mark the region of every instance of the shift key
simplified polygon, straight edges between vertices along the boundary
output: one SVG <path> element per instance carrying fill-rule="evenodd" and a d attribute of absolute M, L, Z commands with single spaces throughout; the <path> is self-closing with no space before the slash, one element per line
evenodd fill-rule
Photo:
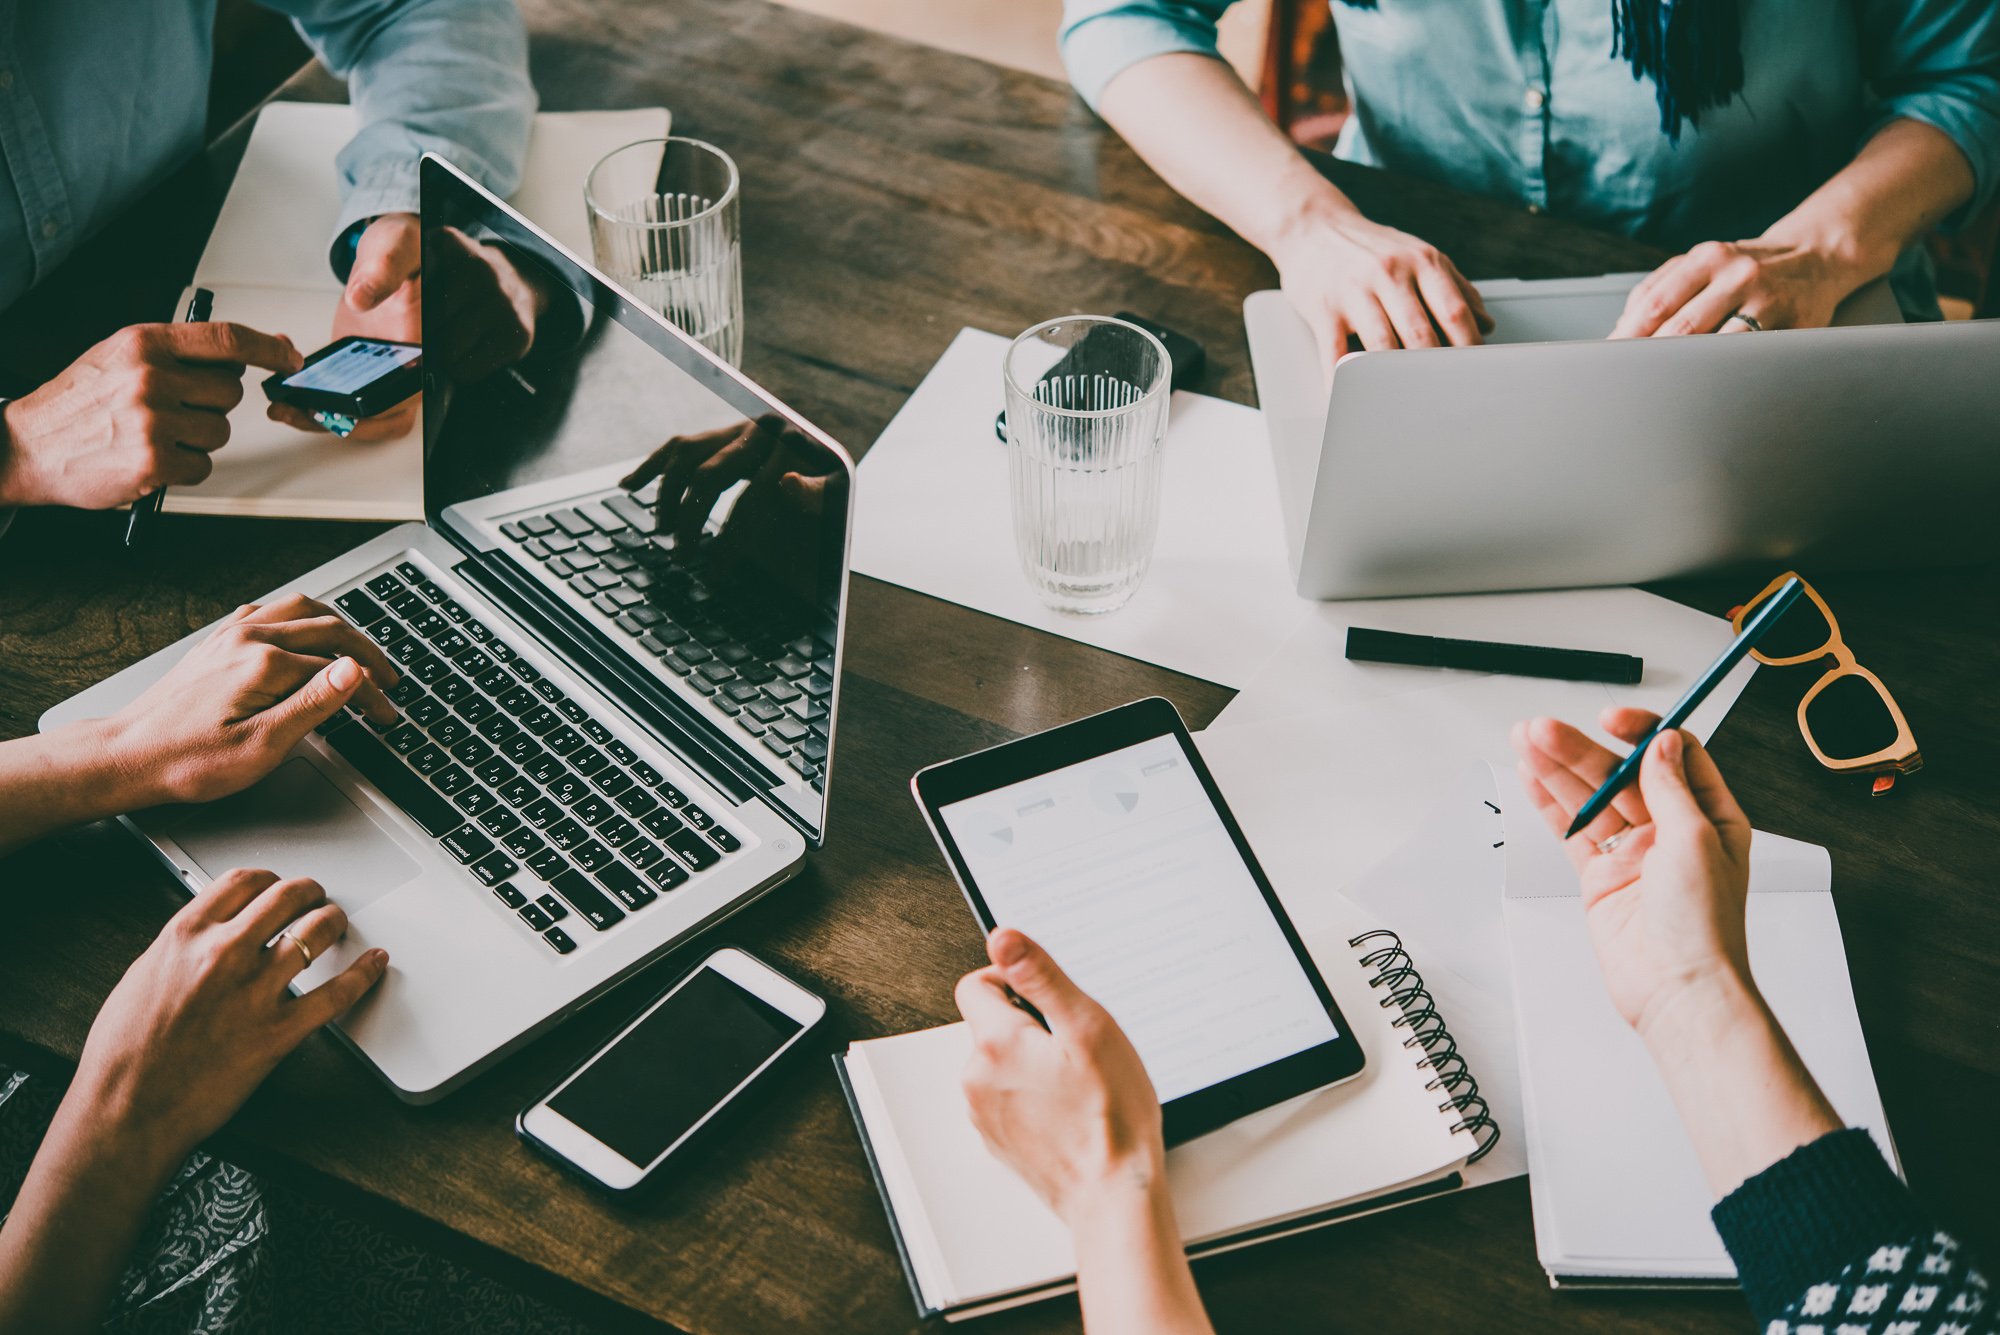
<path fill-rule="evenodd" d="M 622 920 L 625 915 L 593 882 L 573 868 L 558 874 L 552 882 L 553 889 L 579 914 L 597 930 L 602 931 Z"/>
<path fill-rule="evenodd" d="M 434 838 L 446 834 L 463 822 L 463 817 L 446 798 L 431 788 L 395 754 L 382 744 L 366 727 L 347 727 L 339 730 L 326 740 L 350 764 L 381 791 L 389 801 L 409 815 Z"/>

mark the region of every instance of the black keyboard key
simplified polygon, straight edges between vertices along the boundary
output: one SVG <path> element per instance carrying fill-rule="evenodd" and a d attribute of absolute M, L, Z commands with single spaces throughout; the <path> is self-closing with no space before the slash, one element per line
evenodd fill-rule
<path fill-rule="evenodd" d="M 610 763 L 605 755 L 594 747 L 583 746 L 568 757 L 570 766 L 587 777 L 603 769 Z"/>
<path fill-rule="evenodd" d="M 638 761 L 638 757 L 631 747 L 615 738 L 602 742 L 606 749 L 616 760 L 625 765 L 634 765 Z"/>
<path fill-rule="evenodd" d="M 553 924 L 549 916 L 536 904 L 531 903 L 523 906 L 519 911 L 520 918 L 535 931 L 539 933 L 550 928 Z"/>
<path fill-rule="evenodd" d="M 475 773 L 484 783 L 497 789 L 511 783 L 517 776 L 517 772 L 502 758 L 494 756 L 477 766 Z"/>
<path fill-rule="evenodd" d="M 404 710 L 406 716 L 420 726 L 427 728 L 450 715 L 447 706 L 433 697 L 428 696 L 414 702 Z"/>
<path fill-rule="evenodd" d="M 513 875 L 520 870 L 519 864 L 502 852 L 496 850 L 472 865 L 472 871 L 484 884 L 493 885 Z"/>
<path fill-rule="evenodd" d="M 771 732 L 789 743 L 798 743 L 810 733 L 810 727 L 794 718 L 784 717 L 771 723 Z"/>
<path fill-rule="evenodd" d="M 455 623 L 461 623 L 467 620 L 470 615 L 469 611 L 455 600 L 448 599 L 440 605 L 440 609 L 448 619 Z"/>
<path fill-rule="evenodd" d="M 591 776 L 592 784 L 609 796 L 615 796 L 629 789 L 635 789 L 635 783 L 629 774 L 621 770 L 608 767 Z"/>
<path fill-rule="evenodd" d="M 388 651 L 390 658 L 404 668 L 409 668 L 426 656 L 429 652 L 420 641 L 413 637 L 404 639 L 390 647 Z"/>
<path fill-rule="evenodd" d="M 384 647 L 388 649 L 406 638 L 407 632 L 394 621 L 382 619 L 365 628 L 364 633 Z"/>
<path fill-rule="evenodd" d="M 567 869 L 557 874 L 552 881 L 553 889 L 570 907 L 599 931 L 605 930 L 622 920 L 625 915 L 591 880 L 573 869 Z"/>
<path fill-rule="evenodd" d="M 392 703 L 401 706 L 405 706 L 424 696 L 421 681 L 406 672 L 385 693 Z"/>
<path fill-rule="evenodd" d="M 433 640 L 450 630 L 450 622 L 439 612 L 433 609 L 427 609 L 410 619 L 410 628 L 427 640 Z"/>
<path fill-rule="evenodd" d="M 740 841 L 724 827 L 717 825 L 707 832 L 710 839 L 721 849 L 726 853 L 733 853 L 741 848 Z"/>
<path fill-rule="evenodd" d="M 497 787 L 501 797 L 513 807 L 520 807 L 539 798 L 540 789 L 527 778 L 518 777 Z"/>
<path fill-rule="evenodd" d="M 596 826 L 615 814 L 615 809 L 602 797 L 593 795 L 576 802 L 572 809 L 572 816 L 590 826 Z"/>
<path fill-rule="evenodd" d="M 667 845 L 694 870 L 701 871 L 716 864 L 720 859 L 720 855 L 715 848 L 693 830 L 683 829 L 666 837 Z"/>
<path fill-rule="evenodd" d="M 782 680 L 767 683 L 764 690 L 767 697 L 781 704 L 797 699 L 802 692 L 796 685 Z"/>
<path fill-rule="evenodd" d="M 723 688 L 723 693 L 731 700 L 746 706 L 754 702 L 763 703 L 761 690 L 755 684 L 739 680 L 730 682 Z"/>
<path fill-rule="evenodd" d="M 745 703 L 745 714 L 763 724 L 768 724 L 776 721 L 784 716 L 785 712 L 781 705 L 762 699 L 756 699 Z"/>
<path fill-rule="evenodd" d="M 584 738 L 576 729 L 566 724 L 553 729 L 542 737 L 542 744 L 555 753 L 566 756 L 584 744 Z"/>
<path fill-rule="evenodd" d="M 499 801 L 491 792 L 476 785 L 465 787 L 455 795 L 453 799 L 456 805 L 469 816 L 479 817 L 482 812 L 487 812 L 496 807 Z"/>
<path fill-rule="evenodd" d="M 567 954 L 573 952 L 576 947 L 573 939 L 559 927 L 552 927 L 540 936 L 546 942 L 559 954 Z"/>
<path fill-rule="evenodd" d="M 600 504 L 626 524 L 640 532 L 649 534 L 657 531 L 657 518 L 652 508 L 639 501 L 628 493 L 620 491 L 605 497 Z"/>
<path fill-rule="evenodd" d="M 817 736 L 810 736 L 800 743 L 796 750 L 797 755 L 816 765 L 824 761 L 828 750 L 826 742 Z"/>
<path fill-rule="evenodd" d="M 502 840 L 502 844 L 512 855 L 525 861 L 529 861 L 548 849 L 546 841 L 530 827 L 524 825 L 507 834 Z"/>
<path fill-rule="evenodd" d="M 518 909 L 528 902 L 526 895 L 510 882 L 504 882 L 493 887 L 495 897 L 512 909 Z"/>
<path fill-rule="evenodd" d="M 598 838 L 616 850 L 640 837 L 640 830 L 622 815 L 614 815 L 609 819 L 604 821 L 597 826 Z"/>
<path fill-rule="evenodd" d="M 545 761 L 553 764 L 555 760 L 542 750 L 536 738 L 526 733 L 519 733 L 501 744 L 500 749 L 502 754 L 515 765 L 534 772 L 534 767 Z"/>
<path fill-rule="evenodd" d="M 658 800 L 649 792 L 642 787 L 634 785 L 617 794 L 615 800 L 624 811 L 635 818 L 643 817 L 658 807 Z"/>
<path fill-rule="evenodd" d="M 383 572 L 369 581 L 366 587 L 377 597 L 385 600 L 405 591 L 402 580 L 393 572 Z"/>
<path fill-rule="evenodd" d="M 537 781 L 545 786 L 568 773 L 557 757 L 546 753 L 538 753 L 530 761 L 521 762 L 524 771 Z"/>
<path fill-rule="evenodd" d="M 663 839 L 677 832 L 687 828 L 672 812 L 661 807 L 642 818 L 641 823 L 648 831 Z"/>
<path fill-rule="evenodd" d="M 689 805 L 681 809 L 681 817 L 688 824 L 698 830 L 706 830 L 714 823 L 713 818 L 697 806 Z"/>
<path fill-rule="evenodd" d="M 493 632 L 482 623 L 474 619 L 468 619 L 462 627 L 463 633 L 475 643 L 490 646 L 494 643 Z"/>
<path fill-rule="evenodd" d="M 540 877 L 544 880 L 552 881 L 568 868 L 568 863 L 554 849 L 545 849 L 525 859 L 527 865 Z"/>
<path fill-rule="evenodd" d="M 554 894 L 544 894 L 535 899 L 535 904 L 553 922 L 559 922 L 568 916 L 568 909 Z"/>
<path fill-rule="evenodd" d="M 560 806 L 545 796 L 538 796 L 527 804 L 523 809 L 523 814 L 537 829 L 546 829 L 566 819 L 566 813 Z"/>
<path fill-rule="evenodd" d="M 550 796 L 566 806 L 576 803 L 590 792 L 585 780 L 580 776 L 565 771 L 546 782 L 545 786 Z"/>
<path fill-rule="evenodd" d="M 449 796 L 474 783 L 472 776 L 459 765 L 451 763 L 431 777 L 432 783 L 442 792 Z"/>
<path fill-rule="evenodd" d="M 662 627 L 646 632 L 639 637 L 639 643 L 651 653 L 663 657 L 671 653 L 675 642 L 662 637 L 660 631 L 672 628 Z"/>
<path fill-rule="evenodd" d="M 679 808 L 687 804 L 688 800 L 686 796 L 670 784 L 662 784 L 659 788 L 660 794 L 669 806 Z"/>
<path fill-rule="evenodd" d="M 336 597 L 336 604 L 355 624 L 366 628 L 387 616 L 387 612 L 364 590 L 355 589 Z"/>
<path fill-rule="evenodd" d="M 477 818 L 481 828 L 497 839 L 503 839 L 521 826 L 521 818 L 512 811 L 502 806 L 495 806 Z"/>
<path fill-rule="evenodd" d="M 460 672 L 467 676 L 475 679 L 493 668 L 495 662 L 486 651 L 478 648 L 473 648 L 454 656 Z"/>
<path fill-rule="evenodd" d="M 515 675 L 525 682 L 533 682 L 540 678 L 541 673 L 533 664 L 523 659 L 512 664 L 512 669 Z"/>
<path fill-rule="evenodd" d="M 545 705 L 538 705 L 520 716 L 521 725 L 529 731 L 539 736 L 550 732 L 562 724 L 559 716 Z"/>
<path fill-rule="evenodd" d="M 430 730 L 431 739 L 441 746 L 449 748 L 471 735 L 471 729 L 460 720 L 452 717 L 447 717 L 440 720 Z"/>
<path fill-rule="evenodd" d="M 580 503 L 576 508 L 579 514 L 605 533 L 617 532 L 627 527 L 627 522 L 605 504 L 597 501 Z"/>
<path fill-rule="evenodd" d="M 635 866 L 643 870 L 649 868 L 665 856 L 664 850 L 651 840 L 642 837 L 626 845 L 621 850 L 622 855 Z"/>
<path fill-rule="evenodd" d="M 615 739 L 611 735 L 608 729 L 594 719 L 586 719 L 581 726 L 586 735 L 593 741 L 608 748 Z"/>
<path fill-rule="evenodd" d="M 815 673 L 803 683 L 803 689 L 806 694 L 816 699 L 824 699 L 832 693 L 832 678 L 824 673 Z"/>
<path fill-rule="evenodd" d="M 400 759 L 365 728 L 344 728 L 330 738 L 330 745 L 394 804 L 415 820 L 432 837 L 440 836 L 460 825 L 462 817 L 449 801 L 422 782 Z"/>
<path fill-rule="evenodd" d="M 596 839 L 589 839 L 570 850 L 573 861 L 585 871 L 595 872 L 614 862 L 612 851 Z"/>
<path fill-rule="evenodd" d="M 443 847 L 460 862 L 469 864 L 485 856 L 494 850 L 494 842 L 468 822 L 445 834 L 440 841 Z"/>
<path fill-rule="evenodd" d="M 455 708 L 459 716 L 469 723 L 476 725 L 482 723 L 496 715 L 497 707 L 488 699 L 476 695 L 460 701 Z"/>
<path fill-rule="evenodd" d="M 446 657 L 456 659 L 473 648 L 472 644 L 464 635 L 455 630 L 449 630 L 433 638 L 432 643 L 434 651 Z"/>
<path fill-rule="evenodd" d="M 573 509 L 565 509 L 554 511 L 549 516 L 563 533 L 573 538 L 580 538 L 596 531 L 595 526 Z"/>
<path fill-rule="evenodd" d="M 470 766 L 480 766 L 494 758 L 494 748 L 483 739 L 476 736 L 469 736 L 451 748 L 452 756 L 461 763 Z"/>
<path fill-rule="evenodd" d="M 528 536 L 540 537 L 556 531 L 556 523 L 546 516 L 528 516 L 518 521 L 519 528 Z"/>
<path fill-rule="evenodd" d="M 607 534 L 600 533 L 587 536 L 579 540 L 579 546 L 584 550 L 600 556 L 616 550 L 616 545 Z"/>
<path fill-rule="evenodd" d="M 629 909 L 634 910 L 641 908 L 657 899 L 657 892 L 628 867 L 612 862 L 595 873 L 598 880 Z"/>
<path fill-rule="evenodd" d="M 479 722 L 478 727 L 479 734 L 497 745 L 505 743 L 520 732 L 518 724 L 504 714 L 495 714 Z"/>
<path fill-rule="evenodd" d="M 428 776 L 440 770 L 450 763 L 449 755 L 432 743 L 427 742 L 409 754 L 410 764 L 420 773 Z"/>
<path fill-rule="evenodd" d="M 547 837 L 556 848 L 569 852 L 589 840 L 589 830 L 572 819 L 562 819 L 548 829 Z"/>
<path fill-rule="evenodd" d="M 517 686 L 499 697 L 498 703 L 508 714 L 518 717 L 533 709 L 540 708 L 540 701 L 532 690 L 524 686 Z"/>
<path fill-rule="evenodd" d="M 503 667 L 495 666 L 476 675 L 475 682 L 483 693 L 489 696 L 500 697 L 515 685 L 515 676 Z"/>
<path fill-rule="evenodd" d="M 572 724 L 581 725 L 585 724 L 589 717 L 587 711 L 575 701 L 564 699 L 559 706 L 560 711 Z"/>
<path fill-rule="evenodd" d="M 421 597 L 413 592 L 406 590 L 385 599 L 390 610 L 406 620 L 422 613 L 427 606 Z"/>
<path fill-rule="evenodd" d="M 646 877 L 662 890 L 671 890 L 691 880 L 690 873 L 680 863 L 671 858 L 663 857 L 644 869 Z"/>
<path fill-rule="evenodd" d="M 643 783 L 650 787 L 656 788 L 664 783 L 664 777 L 658 770 L 647 763 L 636 759 L 630 762 L 635 776 Z"/>
<path fill-rule="evenodd" d="M 553 705 L 559 704 L 566 699 L 562 691 L 551 681 L 545 678 L 541 678 L 533 681 L 533 690 L 545 701 Z"/>
<path fill-rule="evenodd" d="M 417 588 L 432 603 L 440 603 L 446 600 L 448 596 L 445 590 L 434 581 L 425 579 L 418 582 Z"/>
<path fill-rule="evenodd" d="M 413 584 L 423 581 L 426 577 L 421 567 L 409 560 L 405 560 L 398 563 L 396 570 L 405 580 Z"/>
<path fill-rule="evenodd" d="M 455 674 L 448 674 L 432 685 L 433 695 L 449 704 L 454 704 L 473 693 L 474 689 L 471 684 Z"/>
<path fill-rule="evenodd" d="M 427 739 L 419 729 L 405 722 L 387 734 L 386 741 L 398 754 L 407 755 L 426 745 Z"/>
<path fill-rule="evenodd" d="M 450 673 L 450 663 L 434 655 L 428 655 L 411 666 L 410 671 L 425 685 L 433 684 Z"/>

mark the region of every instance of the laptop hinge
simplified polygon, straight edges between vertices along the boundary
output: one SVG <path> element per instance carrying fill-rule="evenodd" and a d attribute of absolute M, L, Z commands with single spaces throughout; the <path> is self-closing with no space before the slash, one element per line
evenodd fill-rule
<path fill-rule="evenodd" d="M 817 843 L 817 835 L 805 829 L 784 805 L 765 796 L 770 783 L 749 764 L 703 736 L 709 725 L 680 700 L 623 662 L 623 655 L 591 645 L 594 629 L 580 634 L 549 614 L 536 596 L 541 590 L 501 552 L 474 555 L 455 567 L 456 573 L 509 611 L 547 647 L 649 729 L 667 749 L 698 772 L 709 783 L 739 803 L 757 797 Z"/>

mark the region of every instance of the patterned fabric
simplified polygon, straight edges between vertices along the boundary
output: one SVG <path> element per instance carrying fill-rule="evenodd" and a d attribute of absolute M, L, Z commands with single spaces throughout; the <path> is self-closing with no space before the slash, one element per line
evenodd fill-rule
<path fill-rule="evenodd" d="M 1961 1257 L 1958 1242 L 1943 1231 L 1876 1247 L 1866 1258 L 1847 1265 L 1835 1280 L 1813 1285 L 1765 1327 L 1764 1335 L 1987 1335 L 1999 1328 L 1987 1280 Z"/>
<path fill-rule="evenodd" d="M 117 1283 L 103 1329 L 116 1335 L 244 1335 L 275 1330 L 343 1335 L 590 1335 L 591 1328 L 493 1281 L 334 1212 L 204 1152 L 191 1155 L 154 1207 L 132 1259 Z M 60 1098 L 50 1082 L 0 1068 L 0 1221 L 16 1196 Z"/>

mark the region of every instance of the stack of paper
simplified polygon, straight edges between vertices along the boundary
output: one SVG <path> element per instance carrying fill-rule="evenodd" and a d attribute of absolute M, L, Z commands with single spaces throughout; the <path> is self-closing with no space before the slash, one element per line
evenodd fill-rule
<path fill-rule="evenodd" d="M 328 342 L 341 288 L 325 258 L 340 208 L 334 158 L 358 127 L 350 106 L 280 102 L 263 109 L 192 282 L 215 292 L 213 318 L 288 336 L 306 356 Z M 359 443 L 270 422 L 262 382 L 268 372 L 252 367 L 246 374 L 244 400 L 230 416 L 231 441 L 214 455 L 215 472 L 198 487 L 173 488 L 165 508 L 188 513 L 408 521 L 423 518 L 421 423 L 397 440 Z M 534 119 L 521 187 L 512 200 L 527 216 L 582 258 L 591 254 L 582 185 L 591 165 L 613 149 L 638 139 L 667 135 L 670 119 L 663 107 L 611 112 L 543 113 Z"/>

